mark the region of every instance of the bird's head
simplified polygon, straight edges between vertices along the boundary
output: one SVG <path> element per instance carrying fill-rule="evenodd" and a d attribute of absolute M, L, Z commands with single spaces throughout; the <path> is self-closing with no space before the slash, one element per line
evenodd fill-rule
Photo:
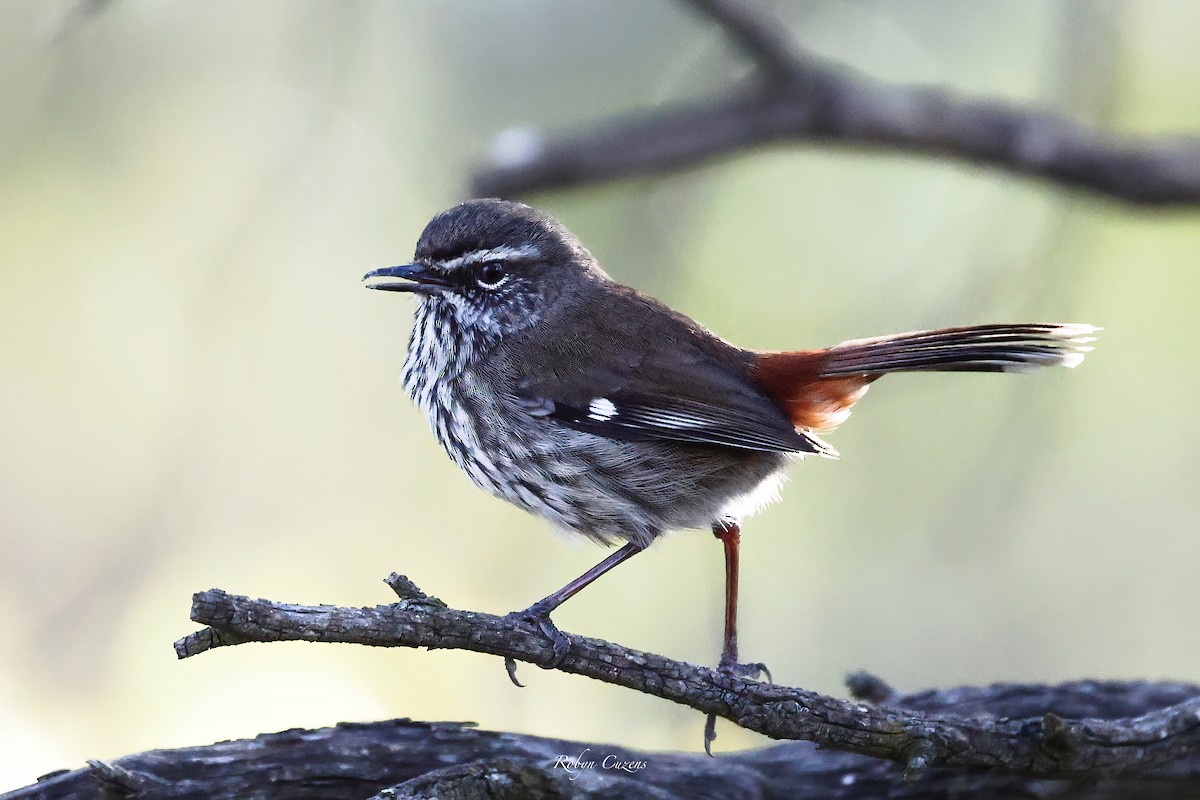
<path fill-rule="evenodd" d="M 567 229 L 551 217 L 525 204 L 493 199 L 467 201 L 433 217 L 417 242 L 413 263 L 374 270 L 362 278 L 369 288 L 413 293 L 451 313 L 462 328 L 490 339 L 536 324 L 546 309 L 563 297 L 588 276 L 600 274 L 591 255 Z"/>

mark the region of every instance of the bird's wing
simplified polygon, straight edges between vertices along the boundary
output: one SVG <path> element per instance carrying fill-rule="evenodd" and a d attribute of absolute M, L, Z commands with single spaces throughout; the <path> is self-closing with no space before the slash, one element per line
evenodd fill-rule
<path fill-rule="evenodd" d="M 659 314 L 636 314 L 636 308 L 610 308 L 604 319 L 592 318 L 554 326 L 568 335 L 532 337 L 509 351 L 508 375 L 514 401 L 532 417 L 546 419 L 601 436 L 628 441 L 655 440 L 717 445 L 756 451 L 837 454 L 826 443 L 793 426 L 784 412 L 755 386 L 746 366 L 745 354 L 692 322 L 637 294 L 621 299 L 630 306 L 652 303 Z"/>
<path fill-rule="evenodd" d="M 610 438 L 629 441 L 658 440 L 718 445 L 742 449 L 775 452 L 801 452 L 833 455 L 828 445 L 788 425 L 780 426 L 754 417 L 754 410 L 738 407 L 728 403 L 715 404 L 686 398 L 609 393 L 613 396 L 600 396 L 573 403 L 542 396 L 539 401 L 552 403 L 553 409 L 549 414 L 539 414 L 579 430 Z"/>

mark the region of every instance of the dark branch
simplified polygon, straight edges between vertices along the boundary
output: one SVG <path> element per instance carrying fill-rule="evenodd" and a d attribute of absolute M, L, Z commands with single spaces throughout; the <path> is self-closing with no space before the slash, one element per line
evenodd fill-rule
<path fill-rule="evenodd" d="M 472 187 L 476 195 L 511 196 L 633 176 L 676 171 L 762 145 L 785 142 L 900 151 L 981 164 L 1134 203 L 1150 205 L 1193 205 L 1200 202 L 1200 137 L 1115 138 L 1048 111 L 1012 105 L 1000 101 L 965 98 L 943 89 L 880 82 L 788 47 L 784 26 L 763 11 L 732 0 L 690 0 L 691 4 L 710 15 L 756 62 L 762 79 L 697 106 L 677 107 L 584 126 L 579 132 L 556 137 L 526 134 L 517 148 L 498 148 L 493 163 L 476 171 Z"/>
<path fill-rule="evenodd" d="M 751 57 L 768 81 L 782 82 L 792 78 L 800 58 L 784 27 L 761 12 L 755 5 L 739 0 L 688 0 L 689 4 L 715 21 L 732 40 L 739 44 L 746 54 Z"/>
<path fill-rule="evenodd" d="M 931 767 L 976 767 L 1022 775 L 1052 778 L 1115 776 L 1143 772 L 1195 755 L 1200 747 L 1200 688 L 1185 687 L 1190 699 L 1140 715 L 1109 720 L 1071 717 L 1046 707 L 1018 720 L 969 715 L 969 709 L 927 715 L 897 706 L 867 707 L 795 688 L 757 683 L 595 639 L 571 636 L 571 650 L 558 669 L 650 694 L 720 717 L 775 739 L 801 739 L 826 747 L 899 762 L 912 778 Z M 210 626 L 181 640 L 175 646 L 180 659 L 217 647 L 253 641 L 305 641 L 468 650 L 544 665 L 553 655 L 550 642 L 530 623 L 451 609 L 430 600 L 412 600 L 371 608 L 290 605 L 209 591 L 195 594 L 191 619 Z"/>
<path fill-rule="evenodd" d="M 934 800 L 968 797 L 986 800 L 1021 796 L 1060 800 L 1116 800 L 1135 796 L 1141 800 L 1182 800 L 1192 797 L 1200 769 L 1200 758 L 1189 758 L 1151 775 L 1082 782 L 1019 778 L 1007 774 L 931 769 L 919 785 L 900 788 L 901 770 L 887 761 L 826 750 L 801 742 L 714 758 L 697 755 L 645 753 L 614 746 L 475 730 L 461 723 L 422 723 L 400 720 L 313 730 L 295 730 L 207 746 L 143 753 L 48 776 L 37 784 L 4 796 L 8 800 L 108 800 L 113 797 L 174 798 L 308 798 L 356 800 L 378 792 L 377 797 L 469 798 L 615 798 L 669 800 L 695 797 L 699 786 L 711 797 L 752 797 L 768 800 L 802 797 L 812 800 L 866 800 L 887 795 Z M 998 716 L 1025 716 L 1029 709 L 1077 709 L 1083 717 L 1121 717 L 1185 699 L 1194 687 L 1165 684 L 1076 683 L 1058 687 L 997 687 L 924 693 L 895 699 L 897 705 L 925 713 L 963 707 Z M 554 766 L 560 756 L 579 758 L 597 761 L 596 768 L 573 771 Z M 613 761 L 646 766 L 623 771 L 611 767 Z M 603 767 L 604 756 L 611 756 L 609 770 Z"/>

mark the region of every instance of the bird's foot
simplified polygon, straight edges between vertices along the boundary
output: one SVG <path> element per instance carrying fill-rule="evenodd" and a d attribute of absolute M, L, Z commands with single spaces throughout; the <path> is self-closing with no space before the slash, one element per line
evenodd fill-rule
<path fill-rule="evenodd" d="M 727 660 L 723 658 L 718 665 L 717 670 L 722 673 L 736 677 L 755 680 L 764 675 L 767 683 L 773 683 L 773 679 L 767 666 L 763 662 L 741 663 L 731 659 Z"/>
<path fill-rule="evenodd" d="M 738 662 L 733 658 L 728 658 L 723 657 L 716 668 L 718 672 L 735 677 L 752 680 L 756 680 L 761 676 L 765 675 L 767 683 L 773 683 L 773 679 L 769 670 L 763 662 L 745 663 Z M 712 756 L 711 745 L 716 737 L 716 715 L 711 713 L 707 715 L 704 731 L 704 748 L 707 755 Z"/>
<path fill-rule="evenodd" d="M 549 639 L 552 645 L 552 656 L 548 661 L 540 665 L 544 669 L 556 669 L 570 652 L 570 639 L 558 629 L 549 617 L 551 609 L 545 607 L 540 603 L 536 603 L 525 610 L 510 613 L 503 618 L 508 621 L 517 621 L 530 622 L 538 626 L 539 630 Z M 511 678 L 513 670 L 509 670 Z"/>

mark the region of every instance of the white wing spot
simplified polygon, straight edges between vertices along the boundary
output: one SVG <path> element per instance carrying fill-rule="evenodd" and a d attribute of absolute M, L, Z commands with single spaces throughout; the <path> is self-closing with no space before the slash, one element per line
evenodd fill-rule
<path fill-rule="evenodd" d="M 607 398 L 599 397 L 591 400 L 588 409 L 588 418 L 597 421 L 604 422 L 608 421 L 617 416 L 618 412 L 614 403 Z"/>

